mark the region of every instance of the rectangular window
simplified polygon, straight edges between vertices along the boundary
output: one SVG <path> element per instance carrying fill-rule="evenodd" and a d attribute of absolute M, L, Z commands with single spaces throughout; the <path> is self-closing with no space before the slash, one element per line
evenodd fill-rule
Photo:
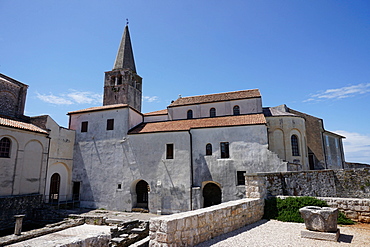
<path fill-rule="evenodd" d="M 114 128 L 114 119 L 107 119 L 107 125 L 106 130 L 113 130 Z"/>
<path fill-rule="evenodd" d="M 174 155 L 174 148 L 173 150 L 174 145 L 172 144 L 166 144 L 166 159 L 173 159 Z"/>
<path fill-rule="evenodd" d="M 222 142 L 220 143 L 221 153 L 221 158 L 229 158 L 229 142 Z"/>
<path fill-rule="evenodd" d="M 244 173 L 245 175 L 246 171 L 237 171 L 237 185 L 245 185 L 245 178 Z"/>
<path fill-rule="evenodd" d="M 88 130 L 88 123 L 89 122 L 85 121 L 81 123 L 81 132 L 87 132 Z"/>

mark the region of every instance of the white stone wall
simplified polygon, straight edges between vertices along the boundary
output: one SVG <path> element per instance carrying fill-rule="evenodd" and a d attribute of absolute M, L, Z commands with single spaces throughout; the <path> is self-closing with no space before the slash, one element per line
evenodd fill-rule
<path fill-rule="evenodd" d="M 74 149 L 73 170 L 73 181 L 81 182 L 81 186 L 80 190 L 81 194 L 80 198 L 82 207 L 99 208 L 104 208 L 116 210 L 132 210 L 126 205 L 131 205 L 130 192 L 130 188 L 123 190 L 118 189 L 118 184 L 131 174 L 129 159 L 132 155 L 125 141 L 126 134 L 129 128 L 129 112 L 128 108 L 112 109 L 112 110 L 89 112 L 70 115 L 70 128 L 76 131 L 76 140 Z M 114 130 L 106 130 L 107 119 L 114 119 Z M 81 132 L 81 122 L 88 121 L 88 132 Z"/>
<path fill-rule="evenodd" d="M 149 122 L 154 122 L 167 121 L 168 119 L 168 115 L 157 115 L 155 116 L 144 116 L 144 122 L 148 123 Z"/>
<path fill-rule="evenodd" d="M 57 173 L 61 176 L 59 196 L 59 200 L 65 201 L 66 200 L 71 200 L 72 196 L 72 173 L 73 157 L 73 153 L 75 138 L 75 131 L 61 127 L 48 115 L 46 124 L 46 128 L 50 130 L 50 135 L 49 133 L 50 140 L 49 157 L 48 164 L 48 168 L 45 192 L 45 200 L 47 203 L 49 199 L 50 189 L 50 179 L 53 174 Z"/>
<path fill-rule="evenodd" d="M 206 103 L 193 105 L 189 105 L 173 107 L 168 108 L 169 115 L 169 119 L 175 120 L 182 119 L 187 119 L 187 110 L 193 110 L 193 118 L 205 118 L 210 117 L 210 109 L 215 107 L 216 111 L 216 116 L 222 116 L 233 115 L 233 106 L 238 105 L 240 109 L 240 114 L 245 114 L 262 113 L 262 102 L 261 98 L 251 98 L 253 99 L 248 99 L 228 101 L 217 102 L 211 103 Z"/>
<path fill-rule="evenodd" d="M 244 126 L 221 128 L 195 129 L 191 130 L 193 141 L 192 145 L 193 149 L 194 187 L 201 187 L 203 182 L 208 181 L 215 181 L 221 185 L 222 197 L 223 202 L 240 199 L 245 197 L 245 185 L 237 186 L 237 171 L 243 171 L 250 173 L 265 171 L 286 171 L 286 164 L 267 148 L 267 139 L 266 126 L 262 125 L 252 125 L 250 126 Z M 220 142 L 229 142 L 229 158 L 221 158 L 220 149 Z M 212 155 L 206 155 L 206 146 L 208 143 L 212 144 Z M 198 200 L 199 202 L 197 208 L 203 207 L 203 202 L 202 193 L 200 193 Z"/>
<path fill-rule="evenodd" d="M 0 139 L 7 136 L 11 141 L 11 149 L 10 158 L 0 158 L 0 181 L 1 187 L 0 192 L 0 196 L 28 194 L 33 193 L 44 193 L 46 175 L 49 140 L 46 134 L 5 127 L 1 126 Z"/>
<path fill-rule="evenodd" d="M 214 206 L 187 212 L 154 218 L 150 219 L 150 234 L 149 232 L 150 239 L 149 246 L 161 246 L 165 247 L 170 246 L 193 246 L 197 244 L 208 240 L 222 234 L 232 231 L 241 227 L 255 222 L 261 219 L 263 215 L 264 201 L 260 199 L 242 199 L 240 200 L 227 202 Z"/>
<path fill-rule="evenodd" d="M 323 134 L 324 144 L 325 153 L 326 157 L 327 169 L 343 169 L 344 167 L 344 163 L 342 139 L 338 136 L 332 135 L 327 132 Z"/>
<path fill-rule="evenodd" d="M 129 135 L 128 140 L 136 161 L 132 165 L 135 172 L 128 174 L 125 183 L 130 184 L 135 180 L 139 179 L 143 179 L 149 184 L 150 188 L 149 200 L 150 200 L 149 210 L 154 213 L 159 212 L 163 214 L 173 213 L 190 210 L 191 208 L 191 202 L 190 198 L 191 188 L 190 145 L 190 136 L 187 131 L 173 132 L 144 134 Z M 166 159 L 166 144 L 174 144 L 174 159 Z"/>

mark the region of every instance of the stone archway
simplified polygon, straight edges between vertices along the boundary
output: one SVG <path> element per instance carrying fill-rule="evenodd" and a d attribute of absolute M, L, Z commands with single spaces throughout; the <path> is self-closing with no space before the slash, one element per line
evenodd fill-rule
<path fill-rule="evenodd" d="M 220 204 L 222 200 L 222 194 L 221 189 L 217 184 L 213 183 L 207 183 L 203 188 L 203 198 L 204 200 L 203 207 L 207 207 L 215 205 Z"/>
<path fill-rule="evenodd" d="M 135 189 L 136 195 L 136 208 L 141 208 L 148 209 L 148 196 L 149 186 L 147 182 L 143 180 L 140 180 L 136 185 Z"/>

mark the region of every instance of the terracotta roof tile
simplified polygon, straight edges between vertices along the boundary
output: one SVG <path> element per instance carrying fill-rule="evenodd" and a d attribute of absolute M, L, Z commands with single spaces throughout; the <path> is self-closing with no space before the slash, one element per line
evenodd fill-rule
<path fill-rule="evenodd" d="M 166 109 L 162 109 L 164 110 L 152 111 L 154 112 L 145 113 L 144 116 L 148 116 L 161 115 L 166 115 L 168 114 L 168 110 Z"/>
<path fill-rule="evenodd" d="M 48 134 L 48 132 L 32 124 L 19 121 L 15 120 L 8 119 L 6 118 L 0 117 L 0 125 L 10 127 L 36 132 Z"/>
<path fill-rule="evenodd" d="M 234 100 L 250 98 L 254 98 L 261 97 L 261 95 L 258 89 L 251 89 L 253 90 L 248 90 L 238 91 L 223 93 L 204 95 L 187 97 L 183 97 L 179 98 L 169 105 L 169 107 L 170 107 L 195 104 L 206 103 Z"/>
<path fill-rule="evenodd" d="M 111 109 L 122 108 L 128 107 L 128 104 L 116 104 L 112 105 L 108 105 L 104 106 L 92 107 L 80 110 L 69 112 L 68 111 L 68 115 L 80 113 L 90 112 L 97 111 L 107 110 Z"/>
<path fill-rule="evenodd" d="M 246 125 L 265 124 L 266 122 L 265 118 L 263 114 L 253 114 L 251 115 L 228 116 L 224 117 L 205 118 L 197 119 L 191 119 L 171 121 L 159 122 L 148 123 L 144 123 L 136 127 L 129 132 L 129 134 L 147 133 L 156 132 L 186 131 L 187 130 L 197 128 L 223 127 L 237 126 Z"/>

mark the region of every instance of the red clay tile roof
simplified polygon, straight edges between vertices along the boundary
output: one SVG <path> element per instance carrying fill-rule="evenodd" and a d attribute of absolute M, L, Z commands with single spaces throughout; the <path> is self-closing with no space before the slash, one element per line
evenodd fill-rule
<path fill-rule="evenodd" d="M 104 106 L 92 107 L 80 110 L 69 112 L 67 113 L 68 115 L 80 113 L 83 113 L 97 111 L 107 110 L 111 109 L 122 108 L 128 107 L 128 104 L 116 104 L 112 105 L 108 105 Z"/>
<path fill-rule="evenodd" d="M 166 109 L 162 109 L 164 110 L 152 111 L 154 112 L 145 113 L 144 116 L 149 116 L 162 115 L 166 115 L 168 114 L 168 110 Z"/>
<path fill-rule="evenodd" d="M 263 124 L 267 123 L 263 114 L 252 114 L 250 115 L 229 116 L 223 117 L 206 118 L 196 119 L 191 119 L 159 122 L 147 123 L 141 124 L 130 131 L 129 134 L 149 133 L 154 132 L 161 132 L 182 131 L 186 131 L 190 129 L 197 128 L 223 127 L 237 126 L 248 125 Z"/>
<path fill-rule="evenodd" d="M 253 90 L 248 90 L 238 91 L 223 93 L 204 95 L 179 98 L 169 105 L 169 107 L 170 107 L 195 104 L 206 103 L 234 100 L 250 98 L 254 98 L 261 97 L 261 95 L 258 89 L 251 89 Z"/>
<path fill-rule="evenodd" d="M 3 126 L 15 128 L 36 132 L 48 134 L 48 132 L 32 124 L 23 122 L 0 117 L 0 125 Z"/>

